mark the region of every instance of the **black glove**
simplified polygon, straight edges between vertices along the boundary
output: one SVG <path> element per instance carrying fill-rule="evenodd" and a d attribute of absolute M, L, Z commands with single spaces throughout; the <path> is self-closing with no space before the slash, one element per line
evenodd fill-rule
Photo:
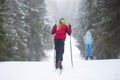
<path fill-rule="evenodd" d="M 70 29 L 71 27 L 71 25 L 69 24 Z"/>
<path fill-rule="evenodd" d="M 57 25 L 56 24 L 52 27 L 55 28 Z"/>

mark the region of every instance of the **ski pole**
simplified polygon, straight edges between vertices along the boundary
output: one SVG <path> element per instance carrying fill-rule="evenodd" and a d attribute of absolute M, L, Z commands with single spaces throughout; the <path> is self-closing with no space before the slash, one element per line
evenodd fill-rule
<path fill-rule="evenodd" d="M 53 59 L 54 63 L 54 67 L 56 63 L 56 54 L 55 45 L 53 45 L 54 47 L 53 51 L 54 49 L 54 57 Z"/>
<path fill-rule="evenodd" d="M 73 68 L 73 61 L 72 54 L 72 50 L 71 39 L 71 35 L 70 38 L 70 47 L 71 59 L 71 64 Z"/>
<path fill-rule="evenodd" d="M 54 67 L 56 64 L 56 52 L 54 48 Z"/>
<path fill-rule="evenodd" d="M 53 66 L 55 66 L 56 62 L 56 53 L 55 46 L 55 42 L 53 38 Z"/>

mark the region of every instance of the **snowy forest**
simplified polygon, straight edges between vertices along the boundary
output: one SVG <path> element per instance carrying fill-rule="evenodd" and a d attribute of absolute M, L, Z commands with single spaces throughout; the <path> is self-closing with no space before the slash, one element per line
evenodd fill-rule
<path fill-rule="evenodd" d="M 81 52 L 81 56 L 84 56 L 84 52 L 85 52 L 84 48 L 83 35 L 85 34 L 86 30 L 90 29 L 93 35 L 94 40 L 93 43 L 93 53 L 95 58 L 98 59 L 116 59 L 120 58 L 120 35 L 119 37 L 120 31 L 120 0 L 64 0 L 60 0 L 64 2 L 64 4 L 60 3 L 58 6 L 59 0 L 56 4 L 55 0 L 0 0 L 0 61 L 39 61 L 47 57 L 44 51 L 47 50 L 53 49 L 53 37 L 50 33 L 51 28 L 52 28 L 55 23 L 56 19 L 58 21 L 61 17 L 65 17 L 66 19 L 72 26 L 73 31 L 72 36 L 75 38 L 77 42 L 77 46 Z"/>

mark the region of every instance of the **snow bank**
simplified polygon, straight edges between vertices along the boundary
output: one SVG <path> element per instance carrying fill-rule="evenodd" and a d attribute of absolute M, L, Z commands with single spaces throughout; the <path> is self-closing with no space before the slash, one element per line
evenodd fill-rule
<path fill-rule="evenodd" d="M 55 71 L 54 68 L 54 60 L 53 58 L 54 50 L 48 51 L 46 51 L 46 55 L 47 53 L 49 57 L 48 60 L 41 62 L 1 62 L 0 65 L 0 80 L 120 80 L 120 59 L 102 60 L 87 60 L 89 61 L 84 60 L 79 57 L 80 52 L 75 46 L 75 41 L 72 37 L 71 42 L 72 40 L 73 57 L 74 64 L 73 69 L 71 66 L 69 42 L 69 38 L 67 38 L 65 48 L 64 58 L 63 65 L 63 71 L 61 75 L 59 75 L 58 71 Z"/>

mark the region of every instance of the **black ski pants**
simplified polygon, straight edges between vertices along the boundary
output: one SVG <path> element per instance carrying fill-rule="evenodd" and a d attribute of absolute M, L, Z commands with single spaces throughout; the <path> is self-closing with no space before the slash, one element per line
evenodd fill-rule
<path fill-rule="evenodd" d="M 58 63 L 58 61 L 62 61 L 63 59 L 64 47 L 64 41 L 66 40 L 60 39 L 55 39 L 54 43 L 55 43 L 56 56 L 56 63 Z"/>

